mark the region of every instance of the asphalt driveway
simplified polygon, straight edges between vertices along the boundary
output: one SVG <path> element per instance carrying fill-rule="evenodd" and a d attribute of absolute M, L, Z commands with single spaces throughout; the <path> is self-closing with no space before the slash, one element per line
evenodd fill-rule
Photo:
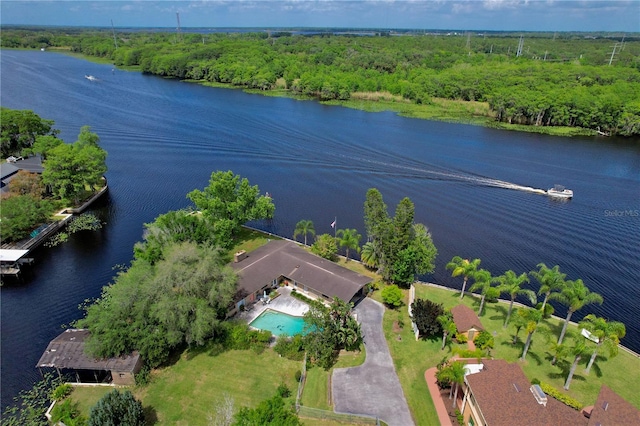
<path fill-rule="evenodd" d="M 332 393 L 335 412 L 342 413 L 367 415 L 377 417 L 385 422 L 390 426 L 409 426 L 414 425 L 407 403 L 392 361 L 382 328 L 382 320 L 384 312 L 384 308 L 380 303 L 366 297 L 355 309 L 363 332 L 366 351 L 366 361 L 358 367 L 335 369 L 332 376 Z"/>

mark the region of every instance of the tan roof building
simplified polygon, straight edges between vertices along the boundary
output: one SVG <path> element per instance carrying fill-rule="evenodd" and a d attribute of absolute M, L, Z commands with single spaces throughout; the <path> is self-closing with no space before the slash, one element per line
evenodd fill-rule
<path fill-rule="evenodd" d="M 590 413 L 588 426 L 638 425 L 640 425 L 640 411 L 634 406 L 617 394 L 606 385 L 602 385 L 597 400 Z"/>
<path fill-rule="evenodd" d="M 473 310 L 465 305 L 461 304 L 451 309 L 452 316 L 457 329 L 458 333 L 466 334 L 469 340 L 473 340 L 475 333 L 484 330 L 481 321 Z"/>
<path fill-rule="evenodd" d="M 566 425 L 586 425 L 586 418 L 579 412 L 551 397 L 545 397 L 540 403 L 531 389 L 532 386 L 519 365 L 508 363 L 504 360 L 495 360 L 483 360 L 483 369 L 477 373 L 465 376 L 465 391 L 463 399 L 462 411 L 464 418 L 464 424 L 499 426 L 526 425 L 547 425 L 551 426 Z"/>

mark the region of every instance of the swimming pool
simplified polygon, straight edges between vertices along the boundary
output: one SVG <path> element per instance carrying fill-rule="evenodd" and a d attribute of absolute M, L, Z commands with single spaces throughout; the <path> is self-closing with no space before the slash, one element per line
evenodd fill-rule
<path fill-rule="evenodd" d="M 305 323 L 303 317 L 292 316 L 278 311 L 267 309 L 251 322 L 250 326 L 263 330 L 269 330 L 276 336 L 285 335 L 292 336 L 296 334 L 304 334 L 304 329 Z"/>

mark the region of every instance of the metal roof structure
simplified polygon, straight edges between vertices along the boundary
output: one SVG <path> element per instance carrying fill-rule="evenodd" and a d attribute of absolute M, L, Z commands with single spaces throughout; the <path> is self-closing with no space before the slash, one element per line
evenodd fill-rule
<path fill-rule="evenodd" d="M 0 249 L 0 262 L 15 262 L 25 255 L 30 251 L 28 250 L 22 250 L 4 249 Z"/>
<path fill-rule="evenodd" d="M 131 354 L 123 357 L 100 359 L 89 358 L 84 352 L 84 343 L 90 332 L 85 329 L 67 329 L 62 333 L 51 341 L 42 355 L 36 366 L 62 369 L 83 370 L 107 370 L 119 372 L 133 372 L 140 357 L 139 353 L 135 351 Z"/>
<path fill-rule="evenodd" d="M 366 284 L 370 283 L 372 279 L 345 268 L 335 263 L 308 252 L 293 242 L 282 240 L 273 240 L 253 251 L 248 253 L 246 258 L 237 263 L 232 264 L 233 269 L 239 274 L 239 282 L 238 286 L 241 294 L 248 294 L 259 290 L 269 283 L 283 276 L 331 298 L 337 297 L 348 303 Z"/>

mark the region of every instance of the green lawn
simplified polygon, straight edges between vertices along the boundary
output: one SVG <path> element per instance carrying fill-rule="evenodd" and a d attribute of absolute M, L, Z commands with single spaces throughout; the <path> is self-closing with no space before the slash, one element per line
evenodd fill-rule
<path fill-rule="evenodd" d="M 241 351 L 233 350 L 220 353 L 205 350 L 193 352 L 186 351 L 174 365 L 154 371 L 151 384 L 135 391 L 136 397 L 142 400 L 144 406 L 152 407 L 158 424 L 191 425 L 208 425 L 207 417 L 214 413 L 214 407 L 227 394 L 234 399 L 236 409 L 242 406 L 254 407 L 261 401 L 275 395 L 278 385 L 285 382 L 294 396 L 298 385 L 294 377 L 295 371 L 301 368 L 301 363 L 281 358 L 269 348 L 260 355 L 251 350 Z"/>
<path fill-rule="evenodd" d="M 76 386 L 69 397 L 73 402 L 77 402 L 80 412 L 89 418 L 90 411 L 93 406 L 99 400 L 106 394 L 112 391 L 114 387 L 100 386 Z"/>
<path fill-rule="evenodd" d="M 526 332 L 521 331 L 516 345 L 511 344 L 516 329 L 512 327 L 502 328 L 508 307 L 508 303 L 489 303 L 481 320 L 486 330 L 494 334 L 495 346 L 492 357 L 505 359 L 509 362 L 519 362 L 529 380 L 536 378 L 553 386 L 587 405 L 594 404 L 602 384 L 606 384 L 633 405 L 640 408 L 640 395 L 628 384 L 640 382 L 640 360 L 622 349 L 616 357 L 605 360 L 603 351 L 603 358 L 596 361 L 589 375 L 583 373 L 590 356 L 585 356 L 578 368 L 571 383 L 570 390 L 566 392 L 562 389 L 566 378 L 569 366 L 567 362 L 554 366 L 550 364 L 551 356 L 548 350 L 548 340 L 556 341 L 562 325 L 562 320 L 555 318 L 543 320 L 539 329 L 534 335 L 531 347 L 524 362 L 517 361 L 521 355 Z M 429 286 L 416 285 L 416 297 L 429 299 L 442 304 L 448 309 L 460 303 L 460 293 Z M 480 299 L 473 296 L 465 296 L 462 302 L 477 311 Z M 570 325 L 567 333 L 578 334 L 577 327 Z"/>

